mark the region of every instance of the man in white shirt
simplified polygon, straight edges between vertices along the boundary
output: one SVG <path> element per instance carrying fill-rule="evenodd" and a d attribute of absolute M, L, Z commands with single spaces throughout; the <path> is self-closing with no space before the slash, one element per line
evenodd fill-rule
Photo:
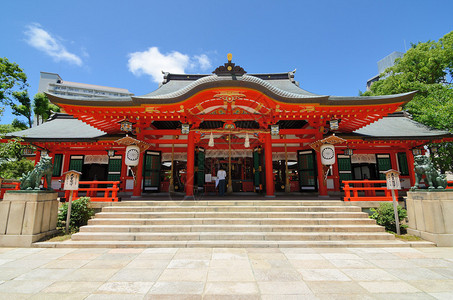
<path fill-rule="evenodd" d="M 218 188 L 219 186 L 219 194 L 220 196 L 224 196 L 226 183 L 226 172 L 221 165 L 217 173 L 217 178 L 219 181 Z"/>

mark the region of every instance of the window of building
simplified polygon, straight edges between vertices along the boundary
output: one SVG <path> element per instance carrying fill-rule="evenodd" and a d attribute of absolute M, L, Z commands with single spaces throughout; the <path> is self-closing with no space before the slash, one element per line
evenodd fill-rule
<path fill-rule="evenodd" d="M 72 156 L 70 157 L 69 170 L 74 170 L 80 172 L 82 172 L 83 162 L 83 156 Z"/>
<path fill-rule="evenodd" d="M 399 169 L 400 175 L 404 176 L 408 176 L 409 174 L 409 168 L 408 166 L 406 153 L 402 152 L 398 153 L 397 152 L 397 157 Z"/>
<path fill-rule="evenodd" d="M 52 176 L 57 177 L 61 176 L 62 170 L 63 154 L 55 154 L 54 159 L 53 171 Z"/>

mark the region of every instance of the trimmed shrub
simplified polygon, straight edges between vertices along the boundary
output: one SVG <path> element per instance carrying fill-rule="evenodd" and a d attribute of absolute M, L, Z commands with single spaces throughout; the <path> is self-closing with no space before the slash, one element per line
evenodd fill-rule
<path fill-rule="evenodd" d="M 72 201 L 70 222 L 69 226 L 70 232 L 77 232 L 81 226 L 86 225 L 88 221 L 94 214 L 94 210 L 89 207 L 90 197 L 82 197 L 74 201 Z M 65 231 L 68 206 L 67 202 L 60 206 L 59 210 L 57 227 L 61 228 L 61 229 Z"/>
<path fill-rule="evenodd" d="M 371 210 L 373 213 L 369 218 L 375 219 L 378 225 L 384 226 L 386 230 L 396 233 L 396 227 L 393 206 L 393 202 L 387 202 L 385 203 L 381 203 L 377 209 L 371 208 Z M 398 205 L 397 208 L 399 218 L 401 234 L 406 232 L 407 225 L 403 224 L 407 216 L 407 211 Z"/>

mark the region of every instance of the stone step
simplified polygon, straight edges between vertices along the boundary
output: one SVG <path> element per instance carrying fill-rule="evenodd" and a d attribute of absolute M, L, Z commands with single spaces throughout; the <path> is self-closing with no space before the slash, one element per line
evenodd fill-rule
<path fill-rule="evenodd" d="M 296 248 L 377 248 L 400 247 L 409 247 L 411 244 L 396 240 L 373 240 L 361 241 L 357 240 L 337 241 L 239 241 L 227 241 L 223 240 L 211 241 L 77 241 L 70 240 L 62 242 L 42 242 L 33 244 L 34 247 L 51 248 Z"/>
<path fill-rule="evenodd" d="M 354 206 L 236 206 L 203 206 L 198 206 L 112 206 L 103 208 L 103 212 L 361 212 L 361 208 Z"/>
<path fill-rule="evenodd" d="M 113 204 L 116 206 L 345 206 L 343 201 L 335 200 L 200 200 L 187 200 L 175 201 L 171 200 L 165 201 L 153 201 L 144 200 L 140 201 L 126 201 L 120 202 Z"/>
<path fill-rule="evenodd" d="M 96 218 L 88 221 L 88 225 L 168 225 L 349 225 L 372 225 L 376 224 L 375 220 L 367 218 L 287 218 L 283 219 L 275 218 L 247 218 L 243 219 L 239 218 L 175 218 L 162 219 L 124 218 Z"/>
<path fill-rule="evenodd" d="M 383 227 L 376 225 L 275 225 L 271 226 L 267 225 L 194 225 L 91 225 L 81 227 L 79 232 L 162 232 L 383 232 L 385 231 Z"/>
<path fill-rule="evenodd" d="M 144 218 L 148 219 L 153 218 L 265 218 L 330 218 L 368 218 L 368 214 L 360 212 L 233 212 L 235 213 L 227 212 L 100 212 L 95 215 L 96 218 Z"/>
<path fill-rule="evenodd" d="M 156 233 L 140 232 L 128 233 L 110 232 L 106 233 L 102 232 L 80 232 L 72 235 L 72 240 L 77 241 L 88 241 L 92 240 L 97 241 L 182 241 L 205 240 L 254 240 L 277 241 L 281 240 L 288 241 L 311 241 L 334 240 L 393 240 L 394 236 L 384 232 L 369 232 L 365 233 L 359 232 L 305 232 L 301 233 L 290 232 L 268 232 L 264 233 L 258 232 L 176 232 Z"/>

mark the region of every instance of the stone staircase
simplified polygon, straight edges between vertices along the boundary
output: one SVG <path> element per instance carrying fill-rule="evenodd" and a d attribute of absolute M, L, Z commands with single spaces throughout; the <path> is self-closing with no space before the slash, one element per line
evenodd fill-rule
<path fill-rule="evenodd" d="M 68 241 L 59 243 L 54 243 L 53 247 L 391 247 L 408 246 L 408 244 L 394 239 L 394 236 L 385 232 L 383 227 L 379 226 L 356 206 L 344 206 L 342 201 L 264 200 L 243 201 L 235 200 L 226 200 L 224 201 L 134 201 L 121 202 L 103 208 L 101 212 Z M 46 246 L 44 242 L 40 246 Z"/>

